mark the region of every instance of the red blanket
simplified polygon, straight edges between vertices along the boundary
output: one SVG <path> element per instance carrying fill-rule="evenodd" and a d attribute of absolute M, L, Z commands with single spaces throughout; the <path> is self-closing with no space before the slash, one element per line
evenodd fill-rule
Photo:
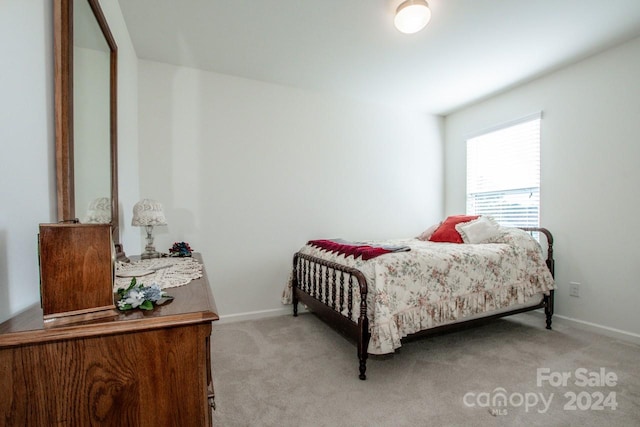
<path fill-rule="evenodd" d="M 387 253 L 409 250 L 408 248 L 402 247 L 384 248 L 386 247 L 361 244 L 352 244 L 342 243 L 331 240 L 310 240 L 308 244 L 321 249 L 334 253 L 343 254 L 346 256 L 353 255 L 355 259 L 361 256 L 363 260 L 368 260 Z"/>

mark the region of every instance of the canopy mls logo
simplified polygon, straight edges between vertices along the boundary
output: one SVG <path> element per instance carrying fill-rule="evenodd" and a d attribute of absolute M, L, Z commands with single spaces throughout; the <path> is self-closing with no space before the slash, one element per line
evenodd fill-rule
<path fill-rule="evenodd" d="M 492 415 L 507 415 L 508 411 L 507 408 L 515 408 L 524 407 L 526 412 L 535 410 L 539 413 L 546 413 L 550 406 L 555 393 L 551 393 L 547 398 L 543 393 L 531 392 L 522 393 L 516 392 L 508 393 L 506 389 L 499 387 L 490 392 L 480 392 L 482 393 L 467 392 L 463 398 L 463 403 L 468 407 L 476 407 L 488 408 Z"/>
<path fill-rule="evenodd" d="M 564 392 L 559 399 L 565 410 L 572 411 L 579 410 L 583 411 L 590 410 L 600 411 L 617 409 L 616 392 L 608 389 L 618 386 L 618 374 L 603 367 L 596 371 L 591 371 L 586 368 L 578 368 L 573 371 L 553 371 L 549 368 L 537 368 L 536 373 L 536 387 L 579 388 L 584 390 L 577 391 L 572 390 Z M 508 392 L 504 387 L 498 387 L 490 392 L 467 392 L 463 397 L 464 406 L 487 408 L 492 415 L 508 415 L 508 408 L 519 408 L 524 407 L 525 412 L 535 411 L 541 414 L 547 413 L 557 393 L 531 392 Z"/>

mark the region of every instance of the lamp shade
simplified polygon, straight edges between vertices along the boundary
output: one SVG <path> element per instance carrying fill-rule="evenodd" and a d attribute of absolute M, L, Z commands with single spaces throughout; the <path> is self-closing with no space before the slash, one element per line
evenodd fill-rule
<path fill-rule="evenodd" d="M 111 222 L 111 199 L 107 197 L 102 197 L 93 200 L 88 207 L 87 214 L 86 223 L 94 223 L 107 224 Z"/>
<path fill-rule="evenodd" d="M 397 7 L 396 14 L 394 21 L 394 24 L 400 32 L 408 34 L 416 33 L 425 27 L 431 19 L 431 12 L 426 1 L 424 0 L 406 0 Z"/>
<path fill-rule="evenodd" d="M 150 199 L 144 199 L 135 204 L 133 211 L 132 226 L 146 226 L 167 225 L 166 221 L 161 203 Z"/>

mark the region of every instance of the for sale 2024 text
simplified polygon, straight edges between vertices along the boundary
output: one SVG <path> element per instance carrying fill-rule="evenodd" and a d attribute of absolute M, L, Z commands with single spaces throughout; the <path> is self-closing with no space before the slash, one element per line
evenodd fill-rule
<path fill-rule="evenodd" d="M 579 368 L 573 371 L 553 371 L 549 368 L 537 368 L 537 386 L 542 387 L 546 384 L 552 387 L 565 387 L 572 385 L 578 387 L 591 389 L 577 392 L 573 391 L 566 391 L 563 396 L 567 399 L 563 409 L 568 410 L 617 410 L 616 392 L 605 389 L 615 387 L 618 382 L 618 377 L 616 373 L 602 367 L 596 371 L 592 371 L 585 368 Z"/>

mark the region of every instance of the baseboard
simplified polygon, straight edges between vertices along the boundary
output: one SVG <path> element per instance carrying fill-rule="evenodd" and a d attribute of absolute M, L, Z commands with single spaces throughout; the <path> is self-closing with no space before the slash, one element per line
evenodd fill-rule
<path fill-rule="evenodd" d="M 554 325 L 556 323 L 573 327 L 613 338 L 614 338 L 640 345 L 640 335 L 634 333 L 613 328 L 594 323 L 581 320 L 562 315 L 554 314 L 552 319 Z M 530 313 L 537 315 L 544 316 L 544 311 L 537 310 Z"/>
<path fill-rule="evenodd" d="M 264 310 L 226 315 L 221 315 L 219 321 L 216 323 L 227 323 L 259 319 L 279 316 L 288 315 L 293 316 L 293 310 L 291 305 L 284 306 L 286 307 L 276 309 Z M 299 304 L 299 313 L 302 314 L 306 312 L 303 305 Z"/>
<path fill-rule="evenodd" d="M 553 324 L 557 323 L 585 330 L 640 345 L 640 335 L 634 333 L 613 328 L 556 314 L 553 314 Z M 292 306 L 288 305 L 282 308 L 241 313 L 220 316 L 219 323 L 228 323 L 287 315 L 292 315 Z M 534 314 L 543 317 L 545 316 L 544 312 L 540 310 L 536 310 L 525 314 Z M 299 304 L 299 314 L 303 314 L 307 312 L 303 304 Z"/>

